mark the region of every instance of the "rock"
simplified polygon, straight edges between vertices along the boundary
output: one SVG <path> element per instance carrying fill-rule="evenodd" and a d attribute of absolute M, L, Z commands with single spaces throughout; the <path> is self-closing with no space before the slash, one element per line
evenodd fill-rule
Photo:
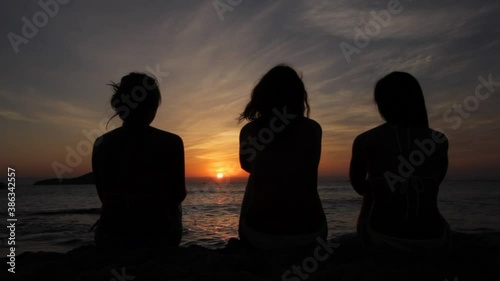
<path fill-rule="evenodd" d="M 76 178 L 67 179 L 63 179 L 55 178 L 37 181 L 33 185 L 37 186 L 42 185 L 87 185 L 94 184 L 94 177 L 92 172 L 91 172 Z"/>
<path fill-rule="evenodd" d="M 314 249 L 295 253 L 260 252 L 247 249 L 236 240 L 232 240 L 225 249 L 212 250 L 199 246 L 182 247 L 167 253 L 158 253 L 143 251 L 116 253 L 101 253 L 93 246 L 83 246 L 72 250 L 65 254 L 44 252 L 30 252 L 19 255 L 16 260 L 16 280 L 52 280 L 56 281 L 87 280 L 128 280 L 215 280 L 219 281 L 230 280 L 288 280 L 293 281 L 306 280 L 310 281 L 319 280 L 397 280 L 476 281 L 500 280 L 500 270 L 498 266 L 500 261 L 499 233 L 473 235 L 457 233 L 453 235 L 454 245 L 448 254 L 439 259 L 414 256 L 397 256 L 380 254 L 362 247 L 358 238 L 354 235 L 344 235 L 331 241 L 341 244 L 326 260 L 315 260 Z M 0 274 L 1 281 L 13 275 L 5 270 Z M 6 265 L 6 258 L 1 258 L 0 262 Z"/>

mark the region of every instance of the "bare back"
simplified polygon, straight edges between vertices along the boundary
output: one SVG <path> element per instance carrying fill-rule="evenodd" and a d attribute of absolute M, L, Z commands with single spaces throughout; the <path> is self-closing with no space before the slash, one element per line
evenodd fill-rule
<path fill-rule="evenodd" d="M 256 149 L 257 153 L 254 159 L 240 153 L 240 159 L 241 165 L 250 175 L 246 189 L 242 210 L 242 216 L 245 216 L 249 224 L 256 229 L 267 233 L 282 234 L 289 234 L 308 233 L 316 231 L 324 224 L 325 218 L 317 190 L 317 179 L 321 148 L 321 128 L 318 123 L 307 118 L 301 118 L 290 123 L 284 131 L 275 133 L 272 141 L 262 146 L 262 150 Z M 255 121 L 246 125 L 242 130 L 240 136 L 240 144 L 247 142 L 248 138 L 257 137 L 262 130 L 268 128 L 267 123 L 259 124 Z"/>
<path fill-rule="evenodd" d="M 186 195 L 184 173 L 184 152 L 181 138 L 176 135 L 147 126 L 135 128 L 121 127 L 102 136 L 95 142 L 92 162 L 97 190 L 103 206 L 100 225 L 114 233 L 131 233 L 136 229 L 143 234 L 154 235 L 168 231 L 172 216 Z"/>
<path fill-rule="evenodd" d="M 382 233 L 398 237 L 411 238 L 430 238 L 437 237 L 444 232 L 445 223 L 437 207 L 437 199 L 439 187 L 446 173 L 448 162 L 447 157 L 448 141 L 444 135 L 428 128 L 396 128 L 386 123 L 362 134 L 357 137 L 354 143 L 350 174 L 352 185 L 357 192 L 365 196 L 365 204 L 360 219 L 366 221 L 374 229 Z"/>

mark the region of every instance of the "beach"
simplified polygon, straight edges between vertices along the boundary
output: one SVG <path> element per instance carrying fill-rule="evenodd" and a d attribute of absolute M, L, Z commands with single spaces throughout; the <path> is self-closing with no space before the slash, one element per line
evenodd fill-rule
<path fill-rule="evenodd" d="M 500 233 L 480 234 L 464 234 L 455 232 L 452 239 L 453 245 L 448 254 L 441 258 L 397 255 L 391 256 L 364 249 L 355 234 L 347 234 L 317 245 L 322 250 L 321 259 L 311 251 L 281 253 L 276 251 L 268 252 L 256 252 L 240 246 L 238 241 L 233 238 L 225 248 L 216 250 L 194 245 L 166 253 L 142 251 L 100 254 L 93 245 L 76 248 L 65 254 L 50 252 L 26 252 L 17 257 L 15 280 L 106 280 L 251 280 L 402 280 L 426 280 L 495 281 L 500 280 Z M 11 278 L 15 275 L 4 271 L 0 275 L 1 279 Z M 6 265 L 6 258 L 2 258 L 1 262 Z"/>

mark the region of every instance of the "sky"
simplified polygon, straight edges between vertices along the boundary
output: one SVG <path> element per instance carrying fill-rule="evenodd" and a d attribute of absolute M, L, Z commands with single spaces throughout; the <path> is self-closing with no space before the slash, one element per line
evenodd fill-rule
<path fill-rule="evenodd" d="M 43 178 L 60 176 L 75 177 L 91 171 L 91 144 L 96 137 L 121 124 L 115 119 L 106 130 L 104 125 L 113 114 L 109 102 L 112 92 L 108 84 L 133 71 L 153 73 L 159 79 L 163 100 L 152 126 L 180 135 L 185 143 L 186 177 L 210 177 L 220 173 L 234 178 L 247 176 L 238 163 L 238 135 L 242 125 L 236 119 L 248 101 L 252 88 L 267 71 L 278 63 L 287 63 L 301 73 L 309 95 L 312 118 L 321 124 L 323 131 L 320 177 L 347 179 L 352 143 L 358 134 L 383 123 L 373 101 L 373 89 L 376 81 L 392 71 L 405 71 L 414 75 L 421 83 L 425 96 L 431 127 L 444 132 L 450 140 L 448 179 L 499 179 L 500 106 L 500 3 L 495 0 L 469 1 L 412 1 L 408 0 L 360 1 L 283 0 L 149 1 L 116 0 L 110 1 L 42 0 L 38 1 L 10 1 L 0 9 L 0 57 L 3 67 L 0 72 L 0 167 L 15 167 L 18 176 Z"/>

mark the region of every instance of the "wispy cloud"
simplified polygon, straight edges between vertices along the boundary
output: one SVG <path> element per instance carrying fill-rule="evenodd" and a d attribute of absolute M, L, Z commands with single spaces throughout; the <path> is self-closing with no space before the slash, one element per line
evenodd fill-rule
<path fill-rule="evenodd" d="M 3 109 L 0 109 L 0 116 L 9 120 L 18 121 L 36 122 L 40 121 L 26 116 L 25 116 L 22 114 L 21 113 Z"/>
<path fill-rule="evenodd" d="M 112 92 L 106 84 L 132 71 L 145 71 L 148 66 L 170 73 L 161 83 L 163 102 L 153 125 L 181 135 L 185 142 L 187 167 L 195 173 L 213 172 L 220 166 L 231 166 L 231 171 L 244 175 L 237 167 L 238 135 L 241 125 L 235 121 L 249 99 L 251 89 L 262 75 L 275 64 L 283 62 L 290 64 L 303 74 L 310 97 L 312 116 L 323 126 L 323 150 L 322 173 L 334 174 L 347 170 L 339 165 L 348 162 L 353 138 L 358 134 L 382 122 L 373 101 L 373 88 L 376 81 L 389 72 L 397 70 L 411 72 L 421 81 L 428 104 L 431 123 L 443 128 L 447 125 L 442 119 L 442 112 L 474 92 L 477 76 L 494 72 L 494 77 L 500 77 L 500 67 L 493 62 L 499 61 L 500 25 L 496 25 L 500 4 L 495 0 L 439 2 L 400 0 L 403 12 L 392 16 L 389 24 L 381 29 L 369 45 L 348 64 L 339 47 L 340 42 L 353 42 L 356 27 L 363 27 L 373 18 L 370 12 L 386 9 L 388 1 L 331 1 L 319 0 L 245 1 L 220 21 L 211 2 L 175 1 L 141 2 L 131 1 L 83 2 L 73 1 L 41 32 L 15 56 L 5 39 L 0 57 L 6 66 L 0 72 L 0 126 L 21 132 L 28 130 L 32 136 L 43 135 L 46 128 L 63 129 L 53 145 L 61 148 L 82 136 L 78 133 L 84 128 L 97 128 L 99 121 L 112 116 L 109 101 Z M 495 95 L 486 101 L 463 128 L 448 133 L 453 144 L 451 153 L 462 153 L 459 159 L 486 155 L 500 137 L 495 133 L 500 103 Z M 34 1 L 10 3 L 0 33 L 22 30 L 21 17 L 29 14 L 38 7 Z M 471 144 L 471 132 L 483 137 L 480 149 Z M 33 126 L 19 126 L 18 122 L 30 122 Z M 490 158 L 485 159 L 483 165 L 489 165 Z M 8 148 L 0 148 L 0 154 Z"/>

